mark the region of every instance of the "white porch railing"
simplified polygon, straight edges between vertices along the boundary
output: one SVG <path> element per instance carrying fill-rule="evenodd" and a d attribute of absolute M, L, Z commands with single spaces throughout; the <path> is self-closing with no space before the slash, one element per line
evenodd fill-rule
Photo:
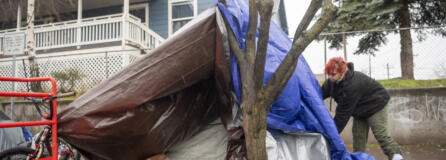
<path fill-rule="evenodd" d="M 138 45 L 143 46 L 158 46 L 162 41 L 163 43 L 164 39 L 156 33 L 144 25 L 143 24 L 140 19 L 137 18 L 132 15 L 129 16 L 128 23 L 128 39 L 132 42 L 136 42 Z"/>
<path fill-rule="evenodd" d="M 164 41 L 163 38 L 143 24 L 140 19 L 132 15 L 124 18 L 121 13 L 112 15 L 97 17 L 83 19 L 79 24 L 76 20 L 40 25 L 35 26 L 34 36 L 35 40 L 36 50 L 45 50 L 78 46 L 91 45 L 113 42 L 123 41 L 127 44 L 134 44 L 143 49 L 152 49 L 156 47 Z M 0 55 L 4 51 L 3 38 L 5 34 L 10 33 L 17 32 L 17 29 L 1 30 L 0 33 Z M 19 29 L 19 31 L 26 31 L 25 27 Z M 127 27 L 123 30 L 122 26 Z M 122 34 L 124 30 L 126 33 Z"/>

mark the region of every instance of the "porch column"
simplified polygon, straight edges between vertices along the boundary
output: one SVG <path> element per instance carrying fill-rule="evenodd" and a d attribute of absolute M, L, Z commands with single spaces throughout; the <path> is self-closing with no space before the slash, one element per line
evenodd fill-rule
<path fill-rule="evenodd" d="M 148 2 L 145 6 L 145 23 L 148 28 L 149 26 L 149 4 Z"/>
<path fill-rule="evenodd" d="M 123 10 L 122 25 L 121 42 L 122 49 L 125 49 L 125 45 L 127 36 L 128 35 L 127 31 L 128 33 L 128 28 L 127 19 L 129 15 L 129 0 L 123 0 Z"/>
<path fill-rule="evenodd" d="M 21 23 L 21 3 L 19 3 L 17 13 L 17 26 L 16 31 L 20 31 Z"/>
<path fill-rule="evenodd" d="M 129 12 L 129 0 L 124 0 L 123 13 L 124 16 L 128 16 Z"/>
<path fill-rule="evenodd" d="M 82 0 L 78 0 L 78 5 L 77 18 L 77 22 L 78 24 L 82 23 Z M 77 33 L 76 38 L 77 45 L 77 49 L 81 48 L 80 47 L 81 39 L 81 27 L 82 26 L 78 25 L 76 33 Z"/>

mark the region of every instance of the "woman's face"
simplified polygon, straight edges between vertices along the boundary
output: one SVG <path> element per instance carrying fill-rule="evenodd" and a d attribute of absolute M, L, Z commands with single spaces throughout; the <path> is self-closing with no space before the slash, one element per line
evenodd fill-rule
<path fill-rule="evenodd" d="M 334 73 L 330 73 L 329 72 L 328 77 L 331 82 L 335 82 L 342 78 L 342 73 L 338 73 L 337 71 L 332 72 Z"/>

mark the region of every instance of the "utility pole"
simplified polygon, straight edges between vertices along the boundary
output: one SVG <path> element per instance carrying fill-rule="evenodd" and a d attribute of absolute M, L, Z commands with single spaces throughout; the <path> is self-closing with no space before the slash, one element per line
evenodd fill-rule
<path fill-rule="evenodd" d="M 344 54 L 344 60 L 347 61 L 348 61 L 347 56 L 347 51 L 346 44 L 347 46 L 346 41 L 346 34 L 344 33 L 342 33 L 343 48 Z M 339 7 L 343 6 L 342 5 L 342 0 L 339 0 Z"/>
<path fill-rule="evenodd" d="M 20 31 L 21 23 L 21 3 L 18 4 L 17 16 L 16 19 L 17 17 L 16 31 L 18 32 Z M 14 120 L 14 107 L 15 101 L 14 97 L 11 97 L 10 100 L 11 100 L 10 109 L 11 110 L 10 115 L 11 120 Z M 17 70 L 16 61 L 16 54 L 13 54 L 13 60 L 12 73 L 12 77 L 16 77 L 16 68 Z M 15 92 L 16 88 L 15 82 L 12 82 L 12 91 L 10 92 Z"/>
<path fill-rule="evenodd" d="M 372 77 L 371 62 L 371 55 L 369 55 L 369 77 Z"/>
<path fill-rule="evenodd" d="M 387 78 L 390 79 L 389 72 L 389 63 L 387 63 L 386 67 L 387 65 Z"/>
<path fill-rule="evenodd" d="M 326 47 L 327 43 L 326 38 L 324 38 L 324 67 L 326 63 L 327 65 L 327 45 Z"/>
<path fill-rule="evenodd" d="M 344 60 L 347 61 L 349 61 L 347 59 L 347 55 L 346 40 L 346 36 L 344 32 L 342 36 L 343 42 L 343 46 L 344 56 Z"/>

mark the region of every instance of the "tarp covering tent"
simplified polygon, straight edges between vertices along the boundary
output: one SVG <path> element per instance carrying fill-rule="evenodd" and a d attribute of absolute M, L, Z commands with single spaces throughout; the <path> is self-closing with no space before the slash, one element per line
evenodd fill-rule
<path fill-rule="evenodd" d="M 124 160 L 143 159 L 165 151 L 173 145 L 192 136 L 205 124 L 223 116 L 231 117 L 230 93 L 224 94 L 224 90 L 230 91 L 229 69 L 224 69 L 228 64 L 223 53 L 223 48 L 215 17 L 215 12 L 208 12 L 196 19 L 195 24 L 191 24 L 176 35 L 172 37 L 150 53 L 94 87 L 73 102 L 58 114 L 58 134 L 80 150 L 83 155 L 91 159 L 105 159 Z"/>
<path fill-rule="evenodd" d="M 244 145 L 243 131 L 239 125 L 239 115 L 237 102 L 238 86 L 238 77 L 236 65 L 230 55 L 226 35 L 226 31 L 220 14 L 214 9 L 210 9 L 185 26 L 160 46 L 114 75 L 91 89 L 72 103 L 58 114 L 58 131 L 59 135 L 75 146 L 89 159 L 127 159 L 143 159 L 166 151 L 176 144 L 190 138 L 204 126 L 218 118 L 220 118 L 229 134 L 229 139 L 227 145 L 227 159 L 244 159 L 246 152 Z M 358 156 L 350 156 L 338 134 L 333 121 L 324 106 L 319 92 L 320 89 L 303 57 L 301 57 L 294 76 L 290 81 L 294 85 L 289 85 L 280 98 L 274 105 L 268 117 L 268 128 L 288 132 L 298 132 L 307 131 L 321 133 L 329 142 L 333 159 L 366 159 Z M 276 26 L 272 24 L 271 33 L 277 39 L 270 39 L 268 50 L 266 78 L 268 78 L 289 48 L 291 41 L 284 39 L 285 34 Z M 246 14 L 246 2 L 228 1 L 228 8 L 219 7 L 229 21 L 239 39 L 243 37 Z M 294 114 L 282 115 L 277 109 L 284 109 Z M 286 91 L 290 89 L 299 91 L 298 93 Z"/>
<path fill-rule="evenodd" d="M 330 145 L 331 153 L 331 158 L 336 160 L 345 159 L 375 159 L 364 153 L 359 153 L 352 155 L 348 153 L 342 140 L 339 135 L 335 124 L 322 99 L 320 86 L 309 66 L 306 62 L 304 56 L 299 56 L 298 65 L 293 75 L 288 82 L 280 97 L 276 101 L 271 108 L 267 118 L 268 128 L 274 130 L 279 130 L 293 133 L 306 131 L 320 133 L 327 139 Z M 271 77 L 291 48 L 292 42 L 284 32 L 275 23 L 271 22 L 270 31 L 265 68 L 264 84 Z M 249 22 L 249 8 L 247 0 L 239 1 L 227 1 L 226 7 L 220 3 L 218 5 L 233 31 L 239 43 L 239 46 L 243 46 L 245 35 L 247 31 L 247 27 Z M 240 99 L 240 79 L 236 60 L 232 55 L 231 60 L 231 69 L 233 88 L 236 93 L 238 99 Z"/>

